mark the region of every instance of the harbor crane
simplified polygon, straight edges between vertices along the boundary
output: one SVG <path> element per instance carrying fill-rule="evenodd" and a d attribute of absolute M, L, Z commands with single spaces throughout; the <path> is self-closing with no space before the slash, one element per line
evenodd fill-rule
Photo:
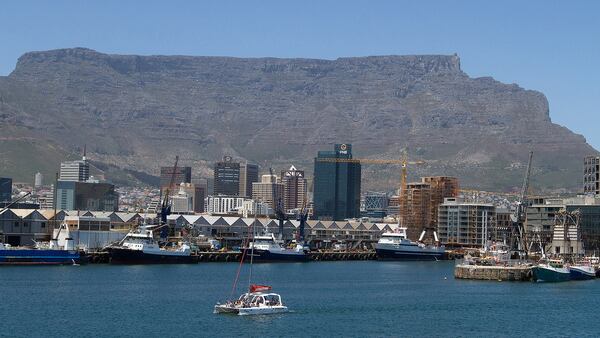
<path fill-rule="evenodd" d="M 526 220 L 526 212 L 527 202 L 530 180 L 532 161 L 533 155 L 533 151 L 530 151 L 529 156 L 528 163 L 519 199 L 514 213 L 511 218 L 513 223 L 511 231 L 512 244 L 511 242 L 512 249 L 518 252 L 524 252 L 526 257 L 528 253 L 525 224 Z"/>
<path fill-rule="evenodd" d="M 173 188 L 175 181 L 176 174 L 178 166 L 179 156 L 175 156 L 175 163 L 173 167 L 169 184 L 167 188 L 165 189 L 163 199 L 161 205 L 160 211 L 158 215 L 160 220 L 160 225 L 163 226 L 167 223 L 167 217 L 171 212 L 171 205 L 169 201 L 171 192 Z M 161 231 L 161 237 L 165 238 L 168 236 L 164 233 L 168 231 L 168 227 L 163 227 Z"/>
<path fill-rule="evenodd" d="M 276 217 L 278 221 L 279 231 L 279 239 L 283 240 L 283 236 L 284 224 L 287 219 L 287 217 L 285 213 L 281 196 L 279 196 L 277 201 L 273 201 L 275 206 L 274 211 Z M 275 176 L 271 167 L 269 167 L 269 170 L 272 180 Z"/>

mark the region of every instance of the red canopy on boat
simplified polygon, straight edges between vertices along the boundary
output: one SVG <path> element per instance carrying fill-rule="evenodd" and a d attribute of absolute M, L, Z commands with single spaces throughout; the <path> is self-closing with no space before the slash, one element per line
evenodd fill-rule
<path fill-rule="evenodd" d="M 272 289 L 272 287 L 271 286 L 263 285 L 259 285 L 253 284 L 251 285 L 250 286 L 250 291 L 251 293 L 258 292 L 268 291 Z"/>

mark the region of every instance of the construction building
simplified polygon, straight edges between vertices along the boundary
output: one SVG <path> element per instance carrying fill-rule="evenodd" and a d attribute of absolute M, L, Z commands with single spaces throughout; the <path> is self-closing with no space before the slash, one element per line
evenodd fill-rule
<path fill-rule="evenodd" d="M 456 198 L 446 198 L 442 204 L 438 208 L 438 232 L 439 238 L 442 243 L 456 246 L 471 247 L 488 247 L 493 241 L 500 240 L 495 238 L 496 210 L 494 204 L 474 203 L 468 203 Z"/>
<path fill-rule="evenodd" d="M 502 241 L 509 244 L 513 224 L 511 216 L 514 214 L 511 210 L 504 208 L 500 208 L 496 207 L 496 218 L 495 237 L 497 241 Z"/>
<path fill-rule="evenodd" d="M 222 161 L 216 163 L 214 167 L 214 195 L 239 196 L 240 194 L 240 162 L 234 162 L 230 156 L 224 156 Z"/>
<path fill-rule="evenodd" d="M 304 174 L 304 171 L 298 170 L 292 165 L 289 169 L 281 172 L 281 182 L 284 187 L 284 205 L 285 213 L 295 209 L 301 209 L 307 198 L 307 181 Z"/>
<path fill-rule="evenodd" d="M 259 169 L 258 165 L 254 164 L 245 163 L 240 165 L 239 184 L 239 196 L 251 198 L 252 194 L 252 184 L 259 181 Z"/>
<path fill-rule="evenodd" d="M 337 159 L 352 160 L 352 146 L 349 144 L 336 144 L 333 151 L 319 151 L 314 160 L 314 217 L 321 220 L 341 220 L 360 217 L 361 164 L 359 161 L 353 162 L 336 162 Z"/>
<path fill-rule="evenodd" d="M 398 195 L 394 195 L 389 198 L 388 202 L 388 206 L 386 210 L 386 214 L 389 216 L 398 216 L 400 213 L 400 196 Z"/>
<path fill-rule="evenodd" d="M 207 195 L 206 192 L 206 187 L 205 185 L 189 183 L 181 183 L 179 186 L 178 196 L 185 196 L 191 198 L 191 206 L 189 212 L 200 213 L 204 213 L 204 201 Z"/>
<path fill-rule="evenodd" d="M 417 240 L 425 229 L 429 228 L 431 223 L 431 187 L 429 184 L 420 182 L 416 182 L 406 184 L 406 187 L 402 193 L 400 209 L 400 225 L 407 228 L 407 237 L 412 240 Z"/>
<path fill-rule="evenodd" d="M 283 204 L 284 192 L 284 185 L 278 182 L 278 177 L 275 175 L 268 174 L 270 175 L 262 175 L 261 182 L 257 182 L 253 183 L 252 192 L 252 200 L 265 203 L 275 211 L 279 203 Z"/>
<path fill-rule="evenodd" d="M 597 195 L 600 194 L 600 157 L 596 156 L 589 156 L 584 158 L 584 167 L 583 184 L 583 188 L 584 194 L 593 194 Z"/>
<path fill-rule="evenodd" d="M 422 183 L 429 184 L 431 196 L 430 219 L 430 225 L 433 229 L 437 228 L 438 212 L 438 206 L 443 203 L 445 198 L 453 198 L 458 197 L 459 185 L 458 179 L 456 177 L 442 176 L 431 176 L 427 177 L 421 177 Z"/>

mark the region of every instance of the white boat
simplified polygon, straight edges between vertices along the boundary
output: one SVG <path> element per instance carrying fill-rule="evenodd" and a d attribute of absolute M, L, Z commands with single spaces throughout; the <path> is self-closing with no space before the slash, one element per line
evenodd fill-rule
<path fill-rule="evenodd" d="M 236 301 L 228 301 L 223 304 L 217 303 L 214 307 L 214 313 L 219 314 L 254 315 L 262 315 L 282 313 L 288 312 L 288 308 L 283 303 L 279 294 L 270 292 L 271 286 L 263 285 L 250 284 L 252 277 L 252 266 L 254 259 L 254 253 L 256 249 L 254 244 L 245 246 L 245 248 L 241 256 L 241 261 L 236 276 L 232 291 L 236 289 L 244 259 L 248 255 L 250 260 L 249 271 L 249 284 L 248 292 L 243 294 Z M 255 220 L 250 227 L 252 227 L 251 234 L 247 240 L 249 245 L 251 235 L 254 240 L 258 239 L 254 235 L 254 225 L 257 221 Z"/>
<path fill-rule="evenodd" d="M 285 247 L 282 241 L 276 239 L 274 234 L 267 231 L 262 235 L 254 236 L 253 241 L 248 244 L 252 252 L 251 253 L 254 262 L 305 262 L 309 261 L 308 249 L 300 243 L 297 244 L 293 247 Z"/>
<path fill-rule="evenodd" d="M 440 260 L 445 258 L 445 246 L 433 246 L 418 242 L 414 242 L 407 238 L 406 228 L 402 227 L 396 230 L 396 232 L 387 232 L 383 234 L 378 242 L 375 246 L 377 258 L 383 260 Z"/>
<path fill-rule="evenodd" d="M 214 313 L 218 313 L 242 315 L 262 315 L 282 313 L 288 312 L 288 308 L 282 303 L 281 297 L 278 293 L 265 292 L 271 290 L 271 286 L 257 285 L 251 285 L 248 293 L 244 293 L 235 301 L 229 301 L 224 304 L 217 304 L 214 308 Z"/>
<path fill-rule="evenodd" d="M 154 233 L 159 230 L 162 226 L 147 225 L 143 225 L 129 232 L 119 244 L 108 246 L 106 249 L 109 253 L 111 264 L 163 264 L 186 263 L 193 263 L 193 259 L 190 246 L 185 243 L 171 249 L 160 247 L 154 237 Z"/>

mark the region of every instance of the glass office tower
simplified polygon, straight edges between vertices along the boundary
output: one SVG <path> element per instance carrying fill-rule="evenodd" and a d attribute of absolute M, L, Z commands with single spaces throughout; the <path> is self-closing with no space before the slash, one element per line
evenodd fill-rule
<path fill-rule="evenodd" d="M 350 144 L 336 144 L 333 151 L 319 151 L 314 163 L 314 215 L 317 219 L 324 220 L 341 220 L 349 218 L 356 218 L 360 217 L 360 198 L 361 176 L 361 167 L 360 162 L 356 161 L 343 162 L 352 158 L 352 148 Z M 337 162 L 336 159 L 343 159 Z"/>

